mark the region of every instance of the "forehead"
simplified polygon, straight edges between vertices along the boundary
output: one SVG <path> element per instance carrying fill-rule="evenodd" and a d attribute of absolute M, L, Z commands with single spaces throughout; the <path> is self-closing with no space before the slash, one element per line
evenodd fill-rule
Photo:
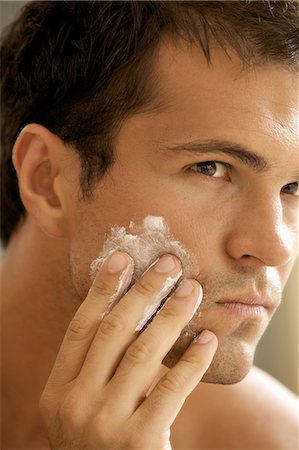
<path fill-rule="evenodd" d="M 157 75 L 159 86 L 159 100 L 163 106 L 159 113 L 145 119 L 152 138 L 161 141 L 180 142 L 199 138 L 206 139 L 224 139 L 243 142 L 255 150 L 268 148 L 279 151 L 286 148 L 294 155 L 298 152 L 298 127 L 299 123 L 298 100 L 299 89 L 298 74 L 278 64 L 269 64 L 261 66 L 243 67 L 241 61 L 233 54 L 227 55 L 220 49 L 212 49 L 212 64 L 209 66 L 198 47 L 180 41 L 176 43 L 164 40 L 154 61 L 153 70 Z M 143 125 L 141 115 L 134 125 Z"/>

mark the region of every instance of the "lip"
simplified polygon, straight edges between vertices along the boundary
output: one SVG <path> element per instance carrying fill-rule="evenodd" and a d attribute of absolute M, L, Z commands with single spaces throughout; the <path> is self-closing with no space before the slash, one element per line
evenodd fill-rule
<path fill-rule="evenodd" d="M 252 295 L 243 295 L 236 298 L 224 298 L 216 302 L 217 305 L 225 310 L 230 313 L 238 315 L 243 317 L 260 318 L 266 314 L 269 311 L 273 310 L 275 307 L 273 300 L 269 297 L 265 296 L 250 294 Z"/>

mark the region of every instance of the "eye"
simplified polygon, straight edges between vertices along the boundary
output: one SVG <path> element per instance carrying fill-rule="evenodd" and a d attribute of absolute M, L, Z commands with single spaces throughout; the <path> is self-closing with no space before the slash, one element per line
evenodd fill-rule
<path fill-rule="evenodd" d="M 207 161 L 205 162 L 201 162 L 194 164 L 188 168 L 189 171 L 203 175 L 215 178 L 223 178 L 228 180 L 229 178 L 229 171 L 230 165 L 228 164 L 223 163 L 215 161 Z"/>
<path fill-rule="evenodd" d="M 282 192 L 291 195 L 296 196 L 298 197 L 299 195 L 298 182 L 292 182 L 294 183 L 290 183 L 284 186 L 283 185 Z"/>

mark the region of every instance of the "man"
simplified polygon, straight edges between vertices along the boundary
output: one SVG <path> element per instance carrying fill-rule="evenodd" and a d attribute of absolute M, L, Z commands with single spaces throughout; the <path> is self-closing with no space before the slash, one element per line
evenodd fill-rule
<path fill-rule="evenodd" d="M 297 2 L 48 2 L 29 2 L 4 37 L 2 49 L 2 141 L 2 239 L 6 249 L 2 267 L 3 361 L 3 448 L 26 449 L 230 449 L 298 449 L 295 399 L 285 388 L 251 365 L 255 348 L 278 304 L 297 252 L 298 175 L 298 118 L 299 10 Z M 174 292 L 185 262 L 162 246 L 157 252 L 157 261 L 146 261 L 148 270 L 132 284 L 135 258 L 119 245 L 104 257 L 92 283 L 89 266 L 103 251 L 107 237 L 115 229 L 134 240 L 129 228 L 131 221 L 140 226 L 148 216 L 163 217 L 174 240 L 179 241 L 193 258 L 192 267 Z M 121 280 L 125 283 L 121 295 L 118 287 Z M 162 360 L 170 369 L 163 369 Z"/>

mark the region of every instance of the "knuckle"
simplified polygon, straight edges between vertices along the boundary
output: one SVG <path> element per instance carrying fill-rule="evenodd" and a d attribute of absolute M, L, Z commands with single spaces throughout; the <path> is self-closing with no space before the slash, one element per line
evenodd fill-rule
<path fill-rule="evenodd" d="M 182 356 L 180 361 L 181 361 L 182 364 L 184 364 L 184 372 L 189 374 L 195 371 L 198 372 L 199 366 L 199 365 L 202 366 L 202 359 L 203 361 L 202 355 L 194 354 L 190 353 L 192 354 L 184 355 Z"/>
<path fill-rule="evenodd" d="M 155 289 L 153 285 L 148 281 L 145 279 L 141 279 L 135 284 L 134 289 L 135 293 L 139 295 L 139 296 L 146 297 L 151 296 L 155 293 Z"/>
<path fill-rule="evenodd" d="M 61 405 L 58 412 L 59 422 L 64 430 L 64 431 L 72 434 L 80 430 L 84 426 L 85 422 L 84 418 L 84 414 L 82 410 L 82 405 L 80 405 L 80 401 L 77 401 L 73 399 L 67 399 Z"/>
<path fill-rule="evenodd" d="M 209 367 L 211 363 L 213 358 L 213 353 L 212 355 L 204 354 L 199 354 L 196 352 L 193 353 L 189 352 L 189 354 L 182 356 L 180 361 L 184 368 L 184 373 L 186 378 L 191 378 L 195 373 L 198 377 L 201 373 L 201 378 Z"/>
<path fill-rule="evenodd" d="M 111 286 L 111 284 L 107 281 L 103 279 L 99 279 L 101 280 L 95 280 L 95 281 L 91 288 L 91 295 L 97 298 L 100 297 L 109 297 L 114 293 L 115 287 L 116 286 Z"/>
<path fill-rule="evenodd" d="M 143 342 L 141 340 L 137 340 L 134 344 L 129 347 L 126 352 L 126 359 L 129 364 L 140 363 L 145 362 L 149 360 L 151 356 L 151 352 L 149 347 Z"/>
<path fill-rule="evenodd" d="M 112 312 L 105 317 L 102 321 L 99 328 L 99 333 L 105 337 L 105 336 L 110 337 L 113 335 L 120 335 L 125 332 L 126 327 L 122 318 L 120 317 L 112 311 Z"/>
<path fill-rule="evenodd" d="M 160 319 L 169 321 L 178 322 L 178 320 L 180 317 L 177 310 L 176 309 L 172 307 L 172 308 L 167 305 L 167 306 L 161 309 L 159 313 L 159 317 Z"/>
<path fill-rule="evenodd" d="M 67 336 L 70 341 L 76 341 L 89 337 L 90 333 L 93 331 L 91 325 L 90 319 L 81 313 L 77 313 L 75 317 L 72 320 L 67 331 Z"/>
<path fill-rule="evenodd" d="M 183 377 L 178 375 L 178 374 L 173 373 L 166 376 L 168 377 L 163 378 L 157 386 L 158 391 L 160 391 L 160 393 L 164 395 L 171 394 L 180 394 L 184 385 L 184 382 Z"/>

